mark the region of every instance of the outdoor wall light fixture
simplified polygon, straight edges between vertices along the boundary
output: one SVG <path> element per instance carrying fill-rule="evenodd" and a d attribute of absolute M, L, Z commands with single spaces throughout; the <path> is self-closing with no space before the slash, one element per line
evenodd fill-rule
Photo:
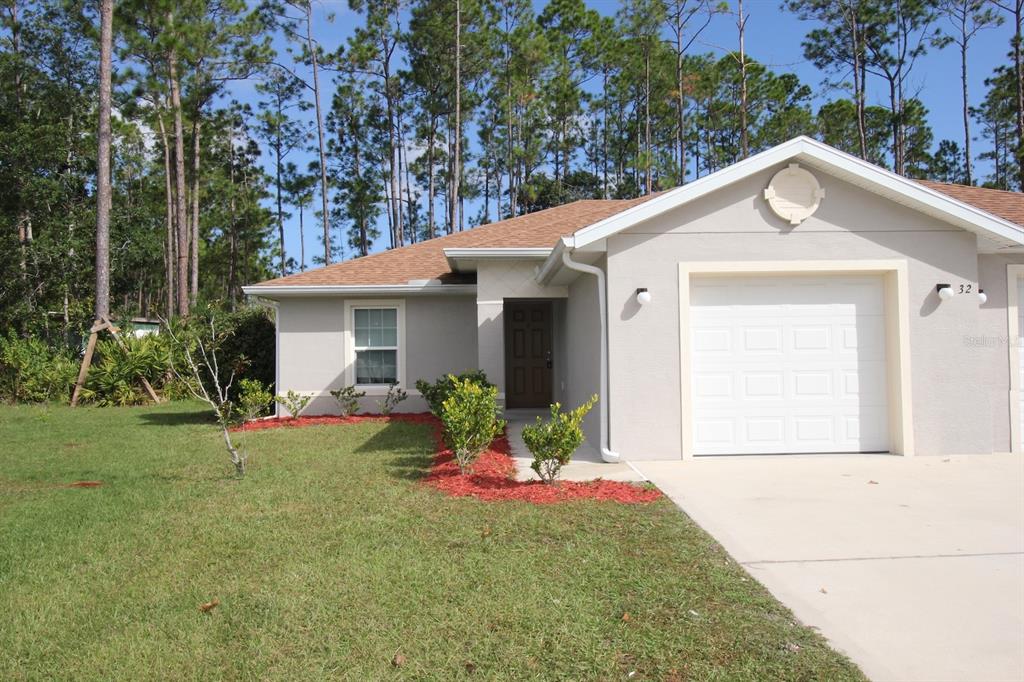
<path fill-rule="evenodd" d="M 979 304 L 984 305 L 988 299 L 987 295 L 984 290 L 979 288 L 977 295 L 979 302 Z"/>
<path fill-rule="evenodd" d="M 641 287 L 636 290 L 636 300 L 638 304 L 642 306 L 648 303 L 652 300 L 651 294 L 646 287 Z"/>
<path fill-rule="evenodd" d="M 951 285 L 947 283 L 941 283 L 936 285 L 936 290 L 940 299 L 944 301 L 950 299 L 954 296 L 954 292 Z"/>

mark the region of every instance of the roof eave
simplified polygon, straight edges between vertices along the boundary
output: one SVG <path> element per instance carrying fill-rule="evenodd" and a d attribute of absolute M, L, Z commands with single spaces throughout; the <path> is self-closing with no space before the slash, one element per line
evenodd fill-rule
<path fill-rule="evenodd" d="M 475 284 L 444 284 L 429 283 L 423 284 L 353 285 L 259 285 L 243 286 L 242 291 L 249 296 L 256 296 L 273 300 L 284 298 L 305 297 L 385 296 L 402 295 L 406 296 L 431 295 L 475 295 L 477 288 Z"/>
<path fill-rule="evenodd" d="M 547 286 L 563 266 L 563 258 L 562 254 L 568 249 L 573 251 L 573 243 L 574 239 L 571 235 L 560 239 L 544 261 L 538 268 L 534 279 L 542 286 Z"/>
<path fill-rule="evenodd" d="M 466 248 L 444 248 L 443 252 L 452 272 L 475 272 L 478 261 L 489 260 L 545 260 L 553 250 L 549 247 L 468 247 Z"/>

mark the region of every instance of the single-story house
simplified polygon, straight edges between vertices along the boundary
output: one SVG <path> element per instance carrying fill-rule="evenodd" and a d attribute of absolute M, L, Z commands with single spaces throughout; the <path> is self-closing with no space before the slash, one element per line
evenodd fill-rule
<path fill-rule="evenodd" d="M 802 136 L 678 188 L 634 200 L 584 200 L 246 287 L 243 291 L 273 304 L 277 318 L 277 392 L 296 391 L 313 397 L 307 414 L 337 411 L 329 390 L 352 384 L 367 392 L 364 410 L 395 380 L 411 394 L 398 410 L 425 411 L 414 382 L 475 368 L 485 369 L 507 408 L 541 408 L 555 401 L 574 407 L 596 392 L 601 400 L 584 425 L 589 444 L 608 461 L 741 454 L 885 452 L 907 456 L 1021 451 L 1024 439 L 1020 332 L 1024 313 L 1024 194 L 910 180 Z"/>

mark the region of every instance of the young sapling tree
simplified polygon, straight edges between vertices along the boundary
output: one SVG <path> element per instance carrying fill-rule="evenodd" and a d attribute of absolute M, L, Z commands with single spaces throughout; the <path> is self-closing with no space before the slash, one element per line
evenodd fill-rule
<path fill-rule="evenodd" d="M 209 338 L 204 339 L 202 333 L 190 338 L 176 335 L 171 324 L 163 323 L 172 341 L 181 353 L 172 353 L 170 370 L 192 396 L 210 406 L 221 430 L 223 440 L 237 477 L 245 476 L 247 455 L 233 444 L 230 431 L 234 418 L 234 407 L 229 395 L 235 376 L 235 367 L 231 371 L 226 382 L 222 382 L 220 368 L 217 357 L 217 345 L 223 338 L 217 333 L 214 317 L 209 319 Z M 175 364 L 175 355 L 184 360 L 184 368 Z"/>

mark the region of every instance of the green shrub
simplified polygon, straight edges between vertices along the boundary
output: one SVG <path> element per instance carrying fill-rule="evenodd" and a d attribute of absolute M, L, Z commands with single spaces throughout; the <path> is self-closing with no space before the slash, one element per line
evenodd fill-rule
<path fill-rule="evenodd" d="M 421 379 L 416 381 L 415 385 L 427 403 L 432 414 L 441 419 L 443 404 L 453 386 L 453 380 L 467 380 L 483 387 L 493 386 L 488 380 L 484 371 L 479 369 L 465 372 L 456 376 L 449 374 L 438 378 L 433 384 Z"/>
<path fill-rule="evenodd" d="M 523 441 L 534 457 L 531 467 L 545 483 L 550 483 L 557 479 L 563 466 L 569 463 L 573 454 L 583 442 L 584 435 L 581 428 L 582 420 L 598 400 L 598 396 L 594 395 L 588 402 L 567 413 L 560 412 L 561 405 L 557 403 L 550 406 L 551 419 L 546 422 L 538 416 L 535 424 L 524 426 L 522 433 Z"/>
<path fill-rule="evenodd" d="M 82 395 L 83 399 L 101 406 L 122 406 L 143 404 L 151 400 L 141 384 L 140 377 L 145 377 L 155 390 L 168 380 L 171 363 L 171 351 L 166 339 L 157 334 L 138 337 L 129 334 L 119 336 L 121 342 L 109 337 L 98 340 L 92 364 L 89 370 Z"/>
<path fill-rule="evenodd" d="M 276 402 L 285 408 L 289 416 L 293 417 L 298 417 L 311 401 L 311 397 L 302 395 L 290 389 L 286 394 L 276 396 Z"/>
<path fill-rule="evenodd" d="M 487 380 L 487 375 L 481 370 L 471 370 L 458 375 L 447 374 L 439 378 L 433 383 L 421 379 L 416 382 L 416 387 L 422 395 L 434 417 L 441 418 L 444 401 L 452 390 L 455 381 L 469 381 L 481 387 L 495 386 Z"/>
<path fill-rule="evenodd" d="M 385 416 L 388 416 L 400 402 L 404 401 L 408 396 L 407 392 L 399 387 L 397 383 L 389 384 L 387 392 L 382 400 L 378 400 L 377 402 L 380 413 Z"/>
<path fill-rule="evenodd" d="M 442 405 L 441 415 L 446 443 L 453 453 L 460 470 L 465 474 L 476 459 L 504 429 L 505 423 L 500 417 L 500 411 L 497 404 L 497 388 L 493 386 L 482 386 L 470 379 L 461 379 L 449 375 L 451 384 L 448 394 Z"/>
<path fill-rule="evenodd" d="M 271 391 L 258 379 L 242 378 L 239 382 L 238 410 L 244 420 L 250 421 L 265 415 L 274 401 L 274 397 Z"/>
<path fill-rule="evenodd" d="M 357 413 L 359 409 L 359 404 L 358 399 L 365 396 L 366 392 L 357 391 L 355 386 L 347 386 L 343 388 L 329 392 L 339 404 L 340 412 L 342 417 L 346 417 L 351 416 Z"/>
<path fill-rule="evenodd" d="M 222 383 L 226 381 L 233 369 L 237 376 L 258 380 L 271 391 L 275 392 L 275 353 L 276 337 L 273 313 L 263 306 L 251 306 L 226 315 L 217 314 L 216 326 L 222 337 L 216 344 L 216 348 Z M 230 398 L 237 401 L 241 388 L 240 382 L 231 387 Z"/>
<path fill-rule="evenodd" d="M 0 335 L 0 400 L 12 402 L 42 402 L 67 399 L 77 377 L 78 364 L 70 353 L 52 349 L 42 341 L 34 338 L 19 338 L 12 333 L 5 337 Z"/>

